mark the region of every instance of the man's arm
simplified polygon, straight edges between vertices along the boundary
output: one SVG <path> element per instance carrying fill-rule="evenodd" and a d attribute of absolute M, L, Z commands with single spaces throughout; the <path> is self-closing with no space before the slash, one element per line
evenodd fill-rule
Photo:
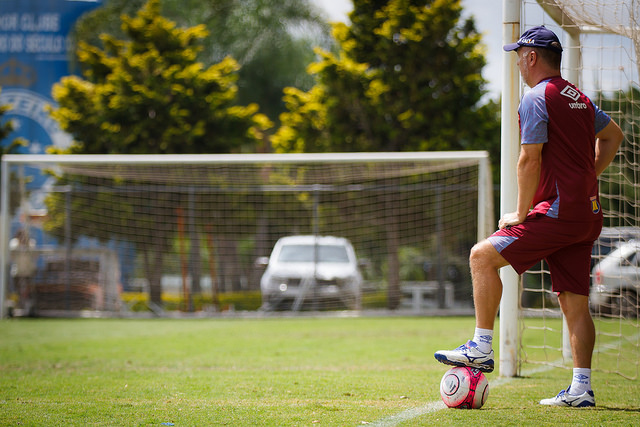
<path fill-rule="evenodd" d="M 505 214 L 499 222 L 499 228 L 502 229 L 508 226 L 516 225 L 521 223 L 525 220 L 533 201 L 540 179 L 542 155 L 542 149 L 545 144 L 540 143 L 536 144 L 522 144 L 517 167 L 518 191 L 518 195 L 517 208 L 516 212 Z"/>
<path fill-rule="evenodd" d="M 614 158 L 624 137 L 622 132 L 618 125 L 612 120 L 596 135 L 595 162 L 595 168 L 596 176 L 598 176 L 604 171 Z"/>

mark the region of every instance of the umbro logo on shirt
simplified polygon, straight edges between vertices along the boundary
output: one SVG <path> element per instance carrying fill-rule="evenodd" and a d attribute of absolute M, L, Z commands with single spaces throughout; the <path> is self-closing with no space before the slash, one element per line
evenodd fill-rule
<path fill-rule="evenodd" d="M 568 85 L 561 91 L 561 95 L 565 96 L 573 100 L 573 101 L 577 101 L 580 96 L 580 94 L 577 90 L 572 87 Z"/>
<path fill-rule="evenodd" d="M 559 93 L 564 96 L 569 98 L 574 101 L 576 101 L 580 98 L 581 94 L 575 89 L 568 85 Z M 583 102 L 575 102 L 569 103 L 570 109 L 587 109 L 587 104 Z"/>

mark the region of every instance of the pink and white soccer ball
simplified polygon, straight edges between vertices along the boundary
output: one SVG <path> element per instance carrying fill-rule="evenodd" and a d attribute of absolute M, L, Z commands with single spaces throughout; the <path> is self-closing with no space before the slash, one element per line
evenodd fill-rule
<path fill-rule="evenodd" d="M 480 370 L 467 367 L 454 367 L 447 371 L 442 378 L 440 386 L 440 393 L 443 401 L 449 408 L 472 409 L 477 409 L 481 408 L 488 398 L 489 390 L 489 384 L 487 378 Z"/>

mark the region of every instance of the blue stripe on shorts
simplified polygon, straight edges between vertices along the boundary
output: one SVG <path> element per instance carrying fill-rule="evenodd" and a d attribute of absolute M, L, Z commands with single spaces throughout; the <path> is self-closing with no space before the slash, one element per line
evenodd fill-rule
<path fill-rule="evenodd" d="M 487 238 L 495 249 L 500 253 L 507 247 L 512 243 L 517 240 L 518 237 L 514 236 L 499 236 L 493 235 Z"/>

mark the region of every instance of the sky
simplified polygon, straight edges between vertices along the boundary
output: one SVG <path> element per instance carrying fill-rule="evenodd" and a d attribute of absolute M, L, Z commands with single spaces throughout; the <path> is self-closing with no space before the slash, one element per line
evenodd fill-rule
<path fill-rule="evenodd" d="M 502 57 L 502 0 L 462 0 L 464 17 L 471 15 L 475 16 L 476 27 L 483 35 L 483 42 L 487 50 L 486 54 L 487 64 L 483 71 L 483 76 L 488 82 L 487 89 L 490 93 L 490 98 L 497 98 L 501 91 Z M 326 11 L 330 20 L 348 22 L 347 14 L 353 9 L 352 0 L 311 0 Z"/>

